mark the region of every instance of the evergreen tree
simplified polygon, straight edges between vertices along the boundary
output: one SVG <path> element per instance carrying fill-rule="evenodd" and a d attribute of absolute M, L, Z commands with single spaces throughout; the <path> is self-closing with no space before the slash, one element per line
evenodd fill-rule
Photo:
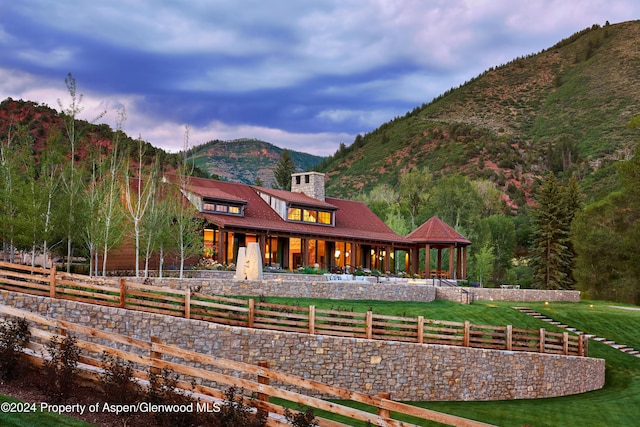
<path fill-rule="evenodd" d="M 543 289 L 571 289 L 574 283 L 572 270 L 575 256 L 570 239 L 571 223 L 580 206 L 580 194 L 574 179 L 565 187 L 559 184 L 554 174 L 550 173 L 541 187 L 536 198 L 537 206 L 533 211 L 533 234 L 532 265 L 534 272 L 534 285 Z"/>
<path fill-rule="evenodd" d="M 280 159 L 274 170 L 274 175 L 275 179 L 274 188 L 282 189 L 289 191 L 291 190 L 291 176 L 295 171 L 295 166 L 289 150 L 284 149 L 281 154 Z"/>

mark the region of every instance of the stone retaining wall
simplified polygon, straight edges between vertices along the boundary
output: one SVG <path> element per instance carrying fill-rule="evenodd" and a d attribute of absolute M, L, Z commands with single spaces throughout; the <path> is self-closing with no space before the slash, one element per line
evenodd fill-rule
<path fill-rule="evenodd" d="M 551 397 L 584 392 L 602 388 L 604 384 L 605 362 L 601 359 L 520 352 L 512 352 L 444 346 L 322 336 L 241 328 L 121 309 L 27 295 L 0 290 L 0 303 L 54 318 L 63 318 L 68 321 L 147 340 L 152 336 L 159 336 L 163 342 L 202 353 L 254 364 L 267 360 L 271 367 L 300 376 L 367 393 L 390 392 L 393 399 L 404 400 L 497 400 Z"/>
<path fill-rule="evenodd" d="M 157 278 L 149 279 L 154 286 L 164 286 L 174 289 L 199 288 L 201 292 L 214 295 L 259 296 L 277 296 L 297 298 L 319 298 L 392 301 L 414 301 L 431 302 L 437 299 L 466 303 L 473 301 L 555 302 L 557 301 L 580 302 L 580 291 L 484 288 L 435 286 L 421 283 L 387 281 L 382 277 L 378 283 L 375 278 L 365 281 L 327 281 L 322 277 L 310 275 L 287 275 L 292 277 L 280 277 L 256 281 L 236 280 L 222 276 L 215 276 L 208 278 L 177 279 L 173 278 Z M 137 283 L 142 283 L 144 279 L 136 278 L 125 279 Z"/>
<path fill-rule="evenodd" d="M 544 302 L 542 301 L 556 302 L 560 301 L 567 302 L 580 302 L 580 291 L 558 290 L 509 289 L 495 288 L 447 287 L 436 287 L 436 299 L 440 299 L 466 303 L 467 300 L 482 301 L 503 301 L 526 302 Z"/>
<path fill-rule="evenodd" d="M 199 289 L 199 292 L 212 295 L 253 296 L 276 296 L 298 298 L 324 298 L 337 299 L 433 302 L 436 297 L 436 287 L 425 285 L 387 282 L 375 283 L 368 281 L 332 281 L 320 280 L 316 275 L 313 280 L 283 280 L 279 279 L 271 280 L 254 281 L 214 278 L 206 279 L 188 279 L 158 278 L 150 279 L 151 285 L 185 290 L 188 286 L 192 289 Z M 128 278 L 125 280 L 137 283 L 142 283 L 143 279 Z"/>

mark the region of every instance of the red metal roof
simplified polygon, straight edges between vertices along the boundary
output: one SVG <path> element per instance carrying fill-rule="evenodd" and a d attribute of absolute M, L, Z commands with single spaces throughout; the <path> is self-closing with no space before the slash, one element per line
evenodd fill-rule
<path fill-rule="evenodd" d="M 247 232 L 258 232 L 263 231 L 293 235 L 305 235 L 323 238 L 344 240 L 348 239 L 373 241 L 398 245 L 412 245 L 406 238 L 395 233 L 363 203 L 328 197 L 323 201 L 317 200 L 303 194 L 252 186 L 243 184 L 200 178 L 190 178 L 189 190 L 201 196 L 210 195 L 230 195 L 229 201 L 247 201 L 243 216 L 209 213 L 201 213 L 202 217 L 221 228 L 243 229 Z M 286 221 L 260 197 L 257 191 L 261 191 L 285 201 L 303 205 L 335 210 L 335 226 Z M 175 177 L 168 177 L 168 181 L 175 182 Z"/>
<path fill-rule="evenodd" d="M 462 246 L 470 245 L 471 242 L 436 216 L 433 216 L 427 221 L 415 230 L 405 237 L 411 241 L 416 243 L 433 244 L 447 244 L 445 245 L 456 244 Z"/>

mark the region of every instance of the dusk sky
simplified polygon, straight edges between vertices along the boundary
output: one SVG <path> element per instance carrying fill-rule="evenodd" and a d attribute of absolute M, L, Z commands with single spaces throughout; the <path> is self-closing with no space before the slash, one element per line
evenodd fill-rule
<path fill-rule="evenodd" d="M 127 118 L 122 129 L 133 138 L 141 137 L 155 146 L 174 152 L 182 149 L 185 125 L 190 126 L 190 147 L 216 139 L 258 138 L 282 147 L 320 155 L 333 155 L 341 142 L 350 145 L 358 133 L 366 133 L 482 73 L 486 69 L 547 48 L 578 31 L 594 24 L 617 23 L 640 18 L 639 0 L 377 0 L 185 1 L 153 0 L 0 0 L 0 101 L 8 97 L 44 103 L 58 110 L 70 102 L 64 79 L 70 71 L 77 81 L 78 93 L 83 94 L 81 118 L 90 121 L 102 111 L 107 112 L 98 122 L 115 126 L 118 109 L 125 107 Z"/>

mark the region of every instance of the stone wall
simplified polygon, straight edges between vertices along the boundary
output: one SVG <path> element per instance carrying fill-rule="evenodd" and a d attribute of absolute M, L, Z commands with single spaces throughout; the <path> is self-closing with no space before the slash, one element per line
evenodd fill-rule
<path fill-rule="evenodd" d="M 216 277 L 207 279 L 192 279 L 154 278 L 149 281 L 155 286 L 168 287 L 174 289 L 200 289 L 199 292 L 211 295 L 254 296 L 276 296 L 298 298 L 320 298 L 365 300 L 410 301 L 433 302 L 436 297 L 436 287 L 426 285 L 386 282 L 377 283 L 368 281 L 326 281 L 323 276 L 316 276 L 311 278 L 289 274 L 294 278 L 256 281 L 236 280 Z M 142 283 L 143 279 L 126 278 L 126 280 L 136 283 Z"/>
<path fill-rule="evenodd" d="M 570 302 L 580 302 L 580 291 L 485 288 L 435 286 L 404 281 L 394 282 L 381 278 L 379 283 L 374 277 L 360 281 L 328 281 L 322 276 L 289 274 L 269 277 L 261 281 L 240 281 L 222 276 L 213 275 L 209 278 L 190 279 L 156 278 L 151 279 L 151 283 L 156 286 L 165 286 L 173 289 L 200 288 L 200 292 L 209 294 L 247 296 L 277 296 L 299 298 L 364 299 L 368 300 L 433 302 L 436 298 L 463 303 L 474 301 L 555 302 L 559 301 Z M 143 283 L 143 279 L 126 278 L 131 282 Z"/>
<path fill-rule="evenodd" d="M 544 302 L 542 301 L 556 302 L 560 301 L 567 302 L 580 302 L 580 291 L 556 290 L 509 289 L 495 288 L 447 287 L 436 287 L 436 299 L 440 299 L 466 303 L 467 300 L 482 301 L 503 301 L 526 302 Z"/>
<path fill-rule="evenodd" d="M 498 400 L 551 397 L 584 392 L 602 388 L 604 384 L 605 362 L 601 359 L 520 352 L 512 352 L 444 346 L 321 336 L 224 326 L 211 323 L 92 305 L 15 293 L 0 290 L 0 303 L 54 318 L 63 318 L 68 321 L 147 340 L 156 335 L 164 342 L 202 353 L 254 364 L 265 360 L 274 368 L 300 376 L 367 393 L 389 392 L 395 400 Z"/>

